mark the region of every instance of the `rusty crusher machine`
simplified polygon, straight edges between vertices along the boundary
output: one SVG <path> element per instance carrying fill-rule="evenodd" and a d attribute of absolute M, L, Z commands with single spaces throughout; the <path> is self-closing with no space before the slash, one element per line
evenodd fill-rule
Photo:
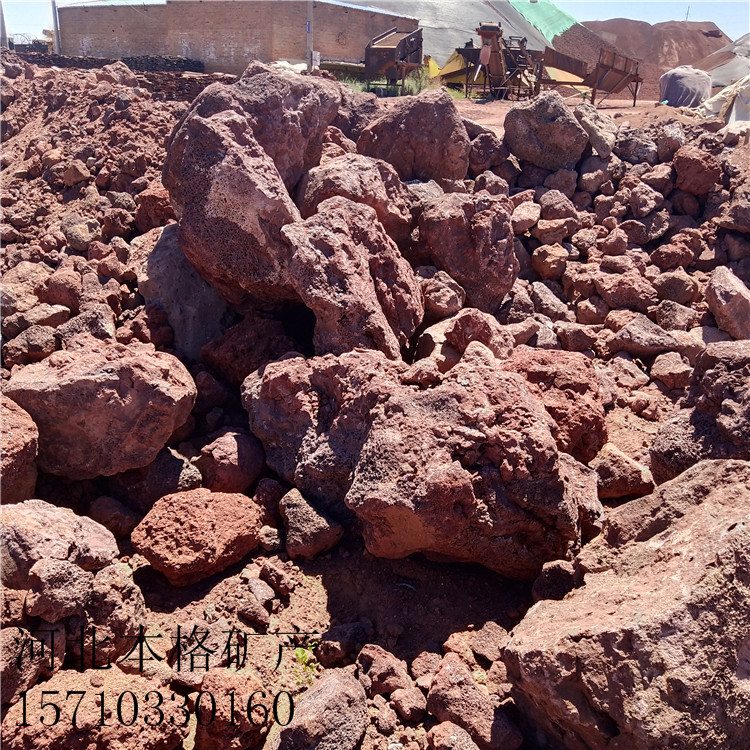
<path fill-rule="evenodd" d="M 597 63 L 591 70 L 585 62 L 558 52 L 548 46 L 543 52 L 527 51 L 525 38 L 514 36 L 504 37 L 501 23 L 481 23 L 476 30 L 482 43 L 478 48 L 470 41 L 464 48 L 458 48 L 443 70 L 453 68 L 452 73 L 464 73 L 463 87 L 467 96 L 478 89 L 487 97 L 515 100 L 526 99 L 537 95 L 543 86 L 568 86 L 582 93 L 590 90 L 591 103 L 595 104 L 597 94 L 604 94 L 603 98 L 629 90 L 635 105 L 642 80 L 638 72 L 639 62 L 602 48 Z"/>
<path fill-rule="evenodd" d="M 488 94 L 493 98 L 516 99 L 529 98 L 539 92 L 542 68 L 541 55 L 534 56 L 526 48 L 527 38 L 515 36 L 504 37 L 501 23 L 482 22 L 476 29 L 482 43 L 478 48 L 471 43 L 455 51 L 466 60 L 465 77 L 465 89 L 467 93 L 473 88 L 481 88 L 484 94 Z"/>

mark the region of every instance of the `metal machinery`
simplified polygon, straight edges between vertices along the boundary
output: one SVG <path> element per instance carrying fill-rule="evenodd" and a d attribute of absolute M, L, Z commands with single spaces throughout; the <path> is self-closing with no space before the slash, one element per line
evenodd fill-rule
<path fill-rule="evenodd" d="M 395 27 L 370 40 L 365 51 L 365 75 L 367 82 L 368 90 L 375 81 L 385 80 L 385 86 L 395 89 L 398 80 L 401 79 L 401 92 L 403 96 L 406 76 L 411 72 L 418 69 L 422 66 L 422 28 L 409 32 L 399 32 Z"/>
<path fill-rule="evenodd" d="M 540 63 L 526 50 L 526 38 L 515 36 L 504 38 L 501 23 L 483 22 L 476 28 L 482 42 L 481 47 L 468 46 L 456 50 L 466 61 L 466 72 L 465 89 L 467 97 L 472 89 L 480 85 L 485 95 L 489 87 L 489 95 L 495 98 L 512 99 L 522 99 L 529 98 L 538 92 L 539 69 Z"/>
<path fill-rule="evenodd" d="M 572 80 L 563 80 L 558 77 L 550 77 L 546 69 L 540 79 L 541 84 L 557 86 L 563 85 L 591 88 L 591 103 L 595 105 L 597 93 L 605 93 L 602 101 L 612 94 L 620 93 L 627 88 L 633 97 L 633 106 L 635 106 L 640 88 L 643 81 L 638 72 L 639 62 L 607 50 L 601 49 L 597 65 L 590 72 L 586 63 L 546 47 L 544 54 L 544 66 L 568 73 L 572 76 Z"/>

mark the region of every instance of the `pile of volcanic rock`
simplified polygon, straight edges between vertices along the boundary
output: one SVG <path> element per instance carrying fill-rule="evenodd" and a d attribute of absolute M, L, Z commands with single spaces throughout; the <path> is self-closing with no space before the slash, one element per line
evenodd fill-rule
<path fill-rule="evenodd" d="M 110 628 L 112 659 L 125 653 L 114 634 L 144 618 L 143 598 L 116 546 L 129 545 L 174 586 L 190 586 L 258 551 L 304 560 L 333 548 L 347 531 L 360 530 L 370 554 L 388 559 L 422 553 L 440 560 L 478 563 L 506 577 L 533 582 L 537 603 L 510 635 L 495 633 L 428 663 L 406 664 L 374 644 L 327 659 L 331 667 L 300 702 L 293 722 L 270 741 L 275 749 L 385 747 L 397 727 L 431 726 L 396 748 L 517 748 L 524 736 L 500 703 L 510 696 L 526 740 L 574 749 L 686 747 L 707 739 L 717 747 L 738 747 L 750 731 L 750 473 L 750 185 L 732 164 L 732 149 L 710 133 L 689 134 L 675 121 L 647 132 L 615 122 L 584 103 L 571 111 L 554 91 L 514 107 L 506 117 L 504 138 L 459 116 L 447 92 L 428 92 L 385 107 L 324 77 L 298 75 L 253 62 L 234 85 L 209 85 L 187 110 L 149 101 L 118 64 L 109 72 L 36 74 L 9 60 L 2 78 L 4 169 L 11 174 L 3 199 L 3 495 L 9 533 L 3 543 L 4 624 L 87 623 Z M 2 687 L 8 722 L 18 725 L 19 695 L 55 669 L 39 665 Z M 474 678 L 472 648 L 496 665 L 508 690 L 491 694 Z M 177 748 L 185 734 L 174 728 L 137 737 L 147 747 Z M 36 725 L 12 732 L 8 747 L 36 747 L 43 739 Z M 200 731 L 196 748 L 222 747 L 226 739 Z M 152 145 L 130 150 L 127 132 L 149 133 Z M 64 668 L 42 686 L 73 684 Z M 112 746 L 126 747 L 133 737 L 121 726 Z M 157 136 L 181 114 L 164 149 Z M 243 748 L 263 741 L 250 726 Z M 163 156 L 163 188 L 152 175 Z M 253 599 L 256 623 L 269 612 Z M 263 570 L 277 592 L 281 574 Z M 23 99 L 20 78 L 38 97 Z M 129 603 L 122 611 L 108 601 L 119 596 Z M 99 742 L 93 723 L 85 741 Z"/>

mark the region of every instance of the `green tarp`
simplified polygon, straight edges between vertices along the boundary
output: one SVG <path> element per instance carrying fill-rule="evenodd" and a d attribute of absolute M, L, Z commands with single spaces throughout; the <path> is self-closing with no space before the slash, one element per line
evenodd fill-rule
<path fill-rule="evenodd" d="M 548 39 L 552 40 L 577 23 L 576 19 L 555 6 L 550 0 L 537 0 L 533 3 L 529 0 L 510 0 L 511 6 Z"/>

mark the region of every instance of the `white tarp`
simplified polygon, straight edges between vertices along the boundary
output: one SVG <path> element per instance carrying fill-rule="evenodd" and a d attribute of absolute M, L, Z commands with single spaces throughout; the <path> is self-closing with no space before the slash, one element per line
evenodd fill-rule
<path fill-rule="evenodd" d="M 688 65 L 683 65 L 668 71 L 660 77 L 660 101 L 664 102 L 673 107 L 695 107 L 710 98 L 712 87 L 710 74 Z"/>

